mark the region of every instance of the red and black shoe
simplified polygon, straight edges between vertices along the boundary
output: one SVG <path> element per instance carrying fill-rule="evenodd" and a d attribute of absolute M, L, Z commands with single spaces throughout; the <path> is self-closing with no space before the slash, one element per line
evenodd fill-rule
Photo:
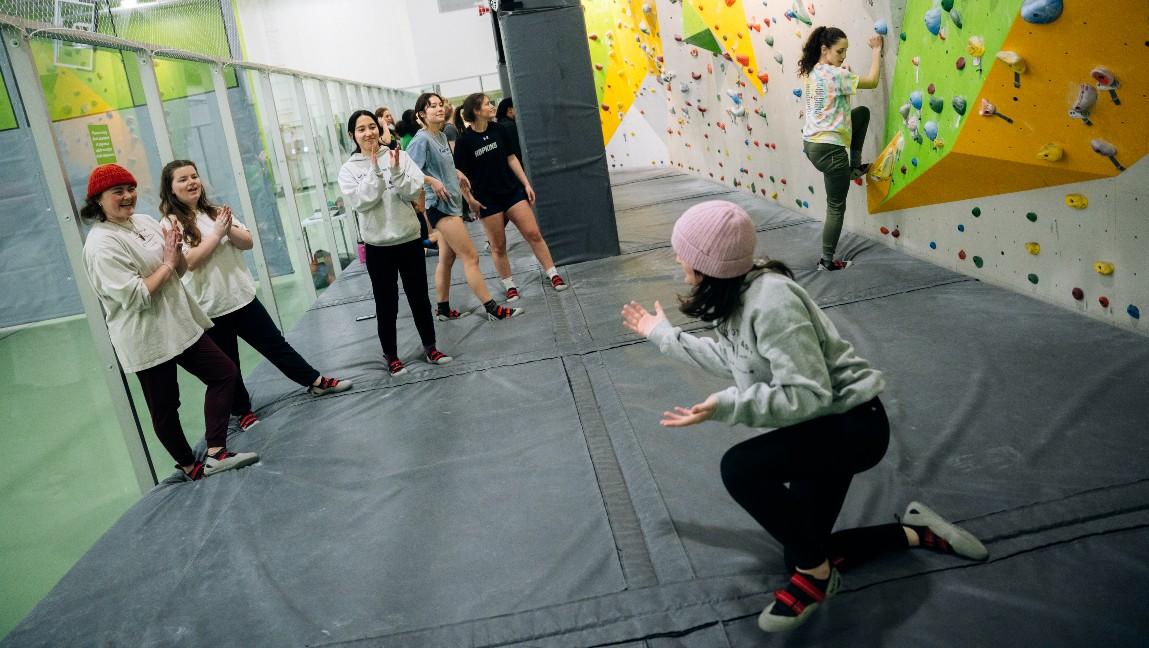
<path fill-rule="evenodd" d="M 402 361 L 398 358 L 393 358 L 388 361 L 388 367 L 391 376 L 399 376 L 407 373 L 407 369 Z"/>
<path fill-rule="evenodd" d="M 261 420 L 252 412 L 250 411 L 239 417 L 238 425 L 242 431 L 247 431 L 259 424 Z"/>
<path fill-rule="evenodd" d="M 765 632 L 780 632 L 792 629 L 804 623 L 813 611 L 838 591 L 841 585 L 840 575 L 836 569 L 831 568 L 830 577 L 825 580 L 817 579 L 807 574 L 795 571 L 786 587 L 775 592 L 775 601 L 768 605 L 758 617 L 758 626 Z"/>
<path fill-rule="evenodd" d="M 510 319 L 516 317 L 525 313 L 525 309 L 521 308 L 514 308 L 496 305 L 493 310 L 487 311 L 488 319 L 492 321 Z"/>
<path fill-rule="evenodd" d="M 818 264 L 818 269 L 826 271 L 836 271 L 843 270 L 851 266 L 853 262 L 848 260 L 831 260 L 821 259 Z"/>
<path fill-rule="evenodd" d="M 560 292 L 565 291 L 569 286 L 563 279 L 560 275 L 557 274 L 550 278 L 552 286 L 555 291 Z"/>
<path fill-rule="evenodd" d="M 428 363 L 438 365 L 443 365 L 451 362 L 453 358 L 443 353 L 436 348 L 432 347 L 429 351 L 425 353 L 425 357 Z"/>
<path fill-rule="evenodd" d="M 320 396 L 333 393 L 339 393 L 351 389 L 353 383 L 349 380 L 344 380 L 321 376 L 318 384 L 310 386 L 307 391 L 314 396 Z"/>
<path fill-rule="evenodd" d="M 510 302 L 517 301 L 520 297 L 519 290 L 515 287 L 511 287 L 506 290 L 505 295 L 505 301 Z"/>
<path fill-rule="evenodd" d="M 182 472 L 189 481 L 197 481 L 203 479 L 205 476 L 204 471 L 205 465 L 202 461 L 197 461 L 192 464 L 192 471 L 184 471 L 181 465 L 176 464 L 176 468 Z"/>
<path fill-rule="evenodd" d="M 470 314 L 470 312 L 461 312 L 455 308 L 448 311 L 437 311 L 435 316 L 438 321 L 449 321 L 458 319 L 466 316 Z"/>

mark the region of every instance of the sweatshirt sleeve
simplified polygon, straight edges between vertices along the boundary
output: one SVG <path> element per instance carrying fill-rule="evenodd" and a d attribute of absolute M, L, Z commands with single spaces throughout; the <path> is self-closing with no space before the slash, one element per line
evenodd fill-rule
<path fill-rule="evenodd" d="M 415 201 L 422 195 L 425 175 L 422 171 L 405 152 L 400 152 L 400 164 L 398 169 L 390 171 L 392 186 L 401 200 L 408 202 Z"/>
<path fill-rule="evenodd" d="M 735 386 L 714 394 L 718 402 L 713 418 L 730 423 L 740 423 L 755 427 L 781 427 L 798 423 L 816 416 L 832 403 L 833 395 L 831 383 L 820 341 L 809 312 L 800 297 L 786 289 L 787 298 L 753 314 L 751 323 L 757 353 L 768 361 L 772 375 L 769 382 L 758 382 L 743 390 Z"/>
<path fill-rule="evenodd" d="M 364 177 L 357 179 L 352 163 L 348 162 L 344 164 L 340 170 L 338 178 L 341 191 L 349 202 L 352 209 L 362 212 L 370 209 L 380 202 L 383 192 L 379 177 L 369 168 Z"/>
<path fill-rule="evenodd" d="M 731 378 L 732 374 L 728 357 L 728 350 L 718 341 L 686 333 L 679 327 L 673 327 L 666 321 L 662 321 L 650 332 L 648 339 L 655 343 L 662 353 L 721 377 Z"/>
<path fill-rule="evenodd" d="M 139 269 L 134 267 L 134 262 L 127 250 L 115 242 L 102 241 L 92 248 L 85 247 L 84 260 L 90 281 L 95 291 L 101 298 L 117 305 L 123 310 L 141 312 L 146 311 L 152 307 L 152 295 L 148 290 Z"/>

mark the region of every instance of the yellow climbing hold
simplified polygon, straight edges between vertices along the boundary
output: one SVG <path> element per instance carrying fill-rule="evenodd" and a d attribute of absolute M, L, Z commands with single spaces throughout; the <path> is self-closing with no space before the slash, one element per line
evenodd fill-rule
<path fill-rule="evenodd" d="M 1029 254 L 1034 255 L 1040 254 L 1041 248 L 1040 244 L 1036 242 L 1025 242 L 1025 248 Z"/>
<path fill-rule="evenodd" d="M 1059 144 L 1053 143 L 1047 143 L 1038 151 L 1037 156 L 1040 159 L 1049 162 L 1058 162 L 1063 156 L 1063 149 Z"/>
<path fill-rule="evenodd" d="M 1105 261 L 1098 261 L 1094 263 L 1094 268 L 1096 272 L 1102 275 L 1108 276 L 1113 274 L 1115 270 L 1115 266 L 1113 263 Z"/>
<path fill-rule="evenodd" d="M 1075 209 L 1084 209 L 1088 207 L 1088 198 L 1082 194 L 1076 193 L 1066 195 L 1065 200 L 1066 205 Z"/>

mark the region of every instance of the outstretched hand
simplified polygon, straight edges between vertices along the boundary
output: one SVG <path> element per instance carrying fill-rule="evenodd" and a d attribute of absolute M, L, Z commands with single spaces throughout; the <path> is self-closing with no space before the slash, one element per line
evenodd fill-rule
<path fill-rule="evenodd" d="M 684 427 L 697 424 L 709 419 L 714 414 L 717 404 L 717 400 L 712 394 L 703 402 L 688 408 L 677 406 L 671 411 L 664 411 L 660 424 L 665 427 Z"/>
<path fill-rule="evenodd" d="M 626 328 L 645 337 L 662 321 L 666 321 L 666 317 L 660 303 L 656 301 L 654 305 L 656 311 L 652 314 L 642 306 L 633 300 L 623 306 L 621 313 L 623 318 L 623 323 Z"/>

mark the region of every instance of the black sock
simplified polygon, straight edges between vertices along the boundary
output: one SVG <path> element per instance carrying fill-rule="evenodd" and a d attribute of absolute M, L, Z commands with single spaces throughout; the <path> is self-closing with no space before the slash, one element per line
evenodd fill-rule
<path fill-rule="evenodd" d="M 821 602 L 795 583 L 794 578 L 798 577 L 803 578 L 816 589 L 823 593 L 823 600 L 831 578 L 818 579 L 810 575 L 795 570 L 790 581 L 785 588 L 775 593 L 776 602 L 771 611 L 773 615 L 789 617 L 793 617 L 798 615 L 791 606 L 784 601 L 787 595 L 804 607 Z M 779 597 L 782 592 L 786 595 Z"/>
<path fill-rule="evenodd" d="M 850 159 L 850 166 L 853 168 L 858 168 L 862 165 L 860 161 L 862 152 L 859 150 L 851 150 L 849 155 Z"/>
<path fill-rule="evenodd" d="M 436 350 L 436 346 L 434 343 L 430 345 L 424 345 L 424 349 L 425 355 L 429 355 L 432 351 Z"/>
<path fill-rule="evenodd" d="M 437 307 L 440 314 L 450 314 L 450 308 L 449 301 L 443 301 L 438 303 Z"/>
<path fill-rule="evenodd" d="M 497 313 L 498 305 L 494 299 L 491 299 L 483 304 L 483 305 L 487 312 L 492 314 Z"/>

